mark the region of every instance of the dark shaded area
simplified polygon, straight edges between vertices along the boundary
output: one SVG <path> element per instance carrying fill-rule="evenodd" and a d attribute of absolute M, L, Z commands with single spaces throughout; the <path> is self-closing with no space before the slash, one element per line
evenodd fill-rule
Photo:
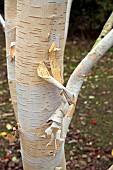
<path fill-rule="evenodd" d="M 111 0 L 106 0 L 102 1 L 96 0 L 73 0 L 71 12 L 70 21 L 69 34 L 69 38 L 73 38 L 77 36 L 78 36 L 78 34 L 84 38 L 90 39 L 91 38 L 95 39 L 97 37 L 101 30 L 103 26 L 110 14 L 113 9 L 113 4 L 112 6 L 113 1 Z"/>
<path fill-rule="evenodd" d="M 0 13 L 4 13 L 4 0 L 0 0 Z"/>
<path fill-rule="evenodd" d="M 73 39 L 78 35 L 83 38 L 92 39 L 92 38 L 94 39 L 97 37 L 101 30 L 103 26 L 110 14 L 113 9 L 113 4 L 112 6 L 113 1 L 111 0 L 91 0 L 73 0 L 71 12 L 70 18 L 70 22 L 69 33 L 68 35 L 69 39 Z M 0 0 L 0 13 L 4 13 L 4 0 Z"/>

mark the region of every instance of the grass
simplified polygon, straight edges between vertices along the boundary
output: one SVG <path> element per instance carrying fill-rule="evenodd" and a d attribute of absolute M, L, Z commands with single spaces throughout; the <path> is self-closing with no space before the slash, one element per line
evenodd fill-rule
<path fill-rule="evenodd" d="M 77 160 L 71 160 L 71 156 L 69 154 L 69 150 L 74 150 L 74 155 L 77 155 L 77 159 L 82 159 L 82 155 L 86 153 L 91 159 L 91 157 L 88 152 L 87 154 L 86 147 L 88 146 L 92 147 L 95 150 L 101 150 L 102 153 L 99 156 L 100 161 L 99 163 L 97 158 L 97 161 L 94 154 L 93 158 L 96 160 L 95 166 L 97 169 L 101 169 L 101 159 L 103 156 L 108 157 L 106 156 L 110 157 L 109 161 L 105 161 L 104 166 L 104 170 L 108 168 L 110 164 L 112 164 L 113 159 L 111 155 L 111 151 L 113 147 L 113 127 L 112 123 L 113 117 L 113 104 L 112 106 L 113 97 L 112 93 L 113 89 L 113 71 L 112 67 L 113 63 L 112 54 L 112 49 L 108 54 L 101 59 L 93 68 L 89 74 L 86 78 L 79 95 L 76 111 L 71 124 L 70 129 L 72 136 L 68 139 L 73 140 L 71 144 L 67 139 L 66 147 L 67 159 L 70 163 L 69 166 L 73 161 L 77 162 Z M 80 42 L 74 46 L 71 41 L 66 47 L 65 56 L 65 80 L 67 81 L 69 77 L 73 70 L 87 53 L 90 49 L 92 45 L 92 43 L 88 42 L 83 46 Z M 74 143 L 73 142 L 75 138 L 75 134 L 73 133 L 77 130 L 81 131 Z M 110 148 L 109 151 L 109 155 L 110 156 L 106 155 L 106 148 Z M 89 163 L 89 165 L 89 166 L 85 164 L 86 165 L 86 169 L 91 168 Z M 79 169 L 82 169 L 80 165 Z M 81 150 L 79 145 L 81 145 Z M 88 162 L 85 160 L 87 164 L 88 164 Z M 72 148 L 75 147 L 74 149 Z M 69 168 L 70 170 L 70 165 Z"/>

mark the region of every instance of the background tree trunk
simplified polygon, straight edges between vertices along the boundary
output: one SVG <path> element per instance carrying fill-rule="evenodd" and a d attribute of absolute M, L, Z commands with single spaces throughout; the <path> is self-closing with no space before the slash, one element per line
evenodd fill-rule
<path fill-rule="evenodd" d="M 12 47 L 11 46 L 11 43 L 16 41 L 16 22 L 17 6 L 17 0 L 6 0 L 5 3 L 5 29 L 6 45 L 6 50 L 7 64 L 7 68 L 8 80 L 10 91 L 12 101 L 15 114 L 17 121 L 18 119 L 17 106 L 16 89 L 15 72 L 15 59 L 11 57 L 10 50 L 12 49 L 10 48 L 15 48 L 14 47 L 14 43 L 13 43 Z"/>

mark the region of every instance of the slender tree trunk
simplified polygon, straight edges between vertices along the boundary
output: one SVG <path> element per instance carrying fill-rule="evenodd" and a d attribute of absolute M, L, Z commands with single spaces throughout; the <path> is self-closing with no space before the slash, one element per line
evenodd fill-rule
<path fill-rule="evenodd" d="M 12 101 L 15 114 L 17 121 L 18 119 L 17 110 L 17 106 L 16 89 L 15 72 L 15 59 L 13 55 L 14 55 L 14 53 L 15 43 L 14 43 L 16 39 L 16 21 L 17 5 L 17 0 L 6 0 L 5 3 L 5 29 L 6 45 L 6 50 L 7 64 L 7 68 L 8 80 L 10 91 Z"/>
<path fill-rule="evenodd" d="M 43 1 L 35 0 L 17 0 L 17 25 L 16 48 L 16 59 L 15 57 L 16 65 L 16 71 L 17 91 L 18 109 L 19 129 L 20 133 L 21 151 L 24 169 L 27 170 L 43 170 L 47 169 L 51 170 L 55 169 L 59 169 L 64 152 L 64 143 L 61 141 L 56 141 L 55 138 L 49 146 L 49 144 L 55 132 L 51 135 L 47 136 L 44 131 L 50 126 L 46 122 L 59 106 L 61 102 L 60 90 L 49 83 L 45 81 L 41 78 L 37 76 L 37 70 L 38 64 L 42 61 L 44 61 L 52 75 L 57 71 L 54 68 L 54 61 L 52 61 L 52 56 L 49 62 L 49 50 L 54 41 L 56 48 L 60 48 L 60 50 L 56 52 L 55 57 L 57 63 L 58 73 L 60 69 L 61 80 L 63 77 L 63 65 L 64 45 L 66 40 L 65 35 L 67 35 L 67 31 L 65 31 L 65 26 L 67 6 L 67 0 L 41 0 Z M 68 20 L 69 14 L 67 17 L 67 24 L 69 19 Z M 52 67 L 53 62 L 53 70 L 49 67 Z"/>
<path fill-rule="evenodd" d="M 5 30 L 5 22 L 1 14 L 0 15 L 0 23 L 2 26 L 4 32 Z"/>

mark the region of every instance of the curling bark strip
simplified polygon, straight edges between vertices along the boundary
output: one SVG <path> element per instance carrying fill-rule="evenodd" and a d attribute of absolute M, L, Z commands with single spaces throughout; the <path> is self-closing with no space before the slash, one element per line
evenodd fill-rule
<path fill-rule="evenodd" d="M 64 152 L 64 143 L 71 120 L 75 109 L 77 98 L 85 76 L 86 76 L 92 67 L 106 52 L 113 44 L 113 31 L 112 29 L 108 35 L 105 34 L 111 29 L 113 13 L 109 18 L 104 28 L 103 28 L 105 32 L 102 32 L 101 39 L 104 33 L 105 38 L 96 45 L 78 66 L 70 77 L 66 87 L 59 83 L 63 77 L 63 57 L 65 44 L 67 36 L 70 11 L 72 0 L 68 0 L 68 5 L 66 0 L 18 0 L 17 9 L 18 14 L 17 17 L 17 43 L 16 66 L 17 95 L 18 101 L 19 129 L 21 145 L 21 149 L 23 164 L 25 170 L 43 170 L 47 169 L 51 170 L 66 169 L 65 160 L 63 156 Z M 8 72 L 8 78 L 11 82 L 10 87 L 14 93 L 15 85 L 15 78 L 14 69 L 15 65 L 14 60 L 14 46 L 10 43 L 15 41 L 16 12 L 16 0 L 7 0 L 5 3 L 6 25 L 6 44 Z M 57 49 L 60 48 L 57 52 L 52 54 L 49 59 L 49 50 L 53 41 Z M 38 78 L 36 71 L 40 63 L 43 70 L 42 64 L 45 68 L 45 71 L 38 72 Z M 57 68 L 59 76 L 56 79 L 56 72 L 55 68 Z M 9 135 L 10 141 L 14 140 L 10 134 Z M 16 94 L 14 97 L 16 100 Z"/>
<path fill-rule="evenodd" d="M 95 46 L 88 54 L 80 63 L 74 71 L 71 76 L 67 84 L 66 89 L 69 90 L 70 94 L 71 92 L 75 98 L 75 104 L 69 106 L 66 102 L 65 106 L 63 101 L 61 105 L 55 112 L 55 114 L 54 114 L 48 119 L 52 121 L 52 123 L 48 129 L 50 132 L 50 129 L 53 129 L 57 127 L 57 131 L 59 129 L 61 129 L 61 125 L 62 123 L 62 128 L 63 140 L 64 138 L 65 140 L 68 129 L 69 126 L 72 118 L 73 112 L 74 114 L 75 107 L 79 92 L 83 83 L 84 79 L 87 75 L 88 73 L 96 62 L 113 46 L 113 29 Z M 61 116 L 62 119 L 60 120 L 57 118 Z M 63 118 L 63 114 L 61 113 L 63 112 L 65 116 Z M 53 81 L 49 82 L 52 83 L 52 82 Z M 57 123 L 57 126 L 56 124 L 54 123 Z M 55 86 L 55 83 L 54 84 Z M 62 112 L 61 111 L 62 109 Z M 54 125 L 55 124 L 55 127 Z"/>
<path fill-rule="evenodd" d="M 51 135 L 46 135 L 45 130 L 50 126 L 46 122 L 59 106 L 61 102 L 60 90 L 56 87 L 37 76 L 36 70 L 39 62 L 44 61 L 49 62 L 49 49 L 53 41 L 61 50 L 56 53 L 57 62 L 60 67 L 62 79 L 63 77 L 63 61 L 64 47 L 65 25 L 67 5 L 67 0 L 17 0 L 17 26 L 16 49 L 16 59 L 15 57 L 16 65 L 15 71 L 16 69 L 17 92 L 18 110 L 18 114 L 20 135 L 21 149 L 23 164 L 25 170 L 38 169 L 42 170 L 47 169 L 52 170 L 59 167 L 64 153 L 64 145 L 62 140 L 57 140 L 60 133 L 60 131 L 56 134 L 55 129 Z M 57 135 L 56 139 L 52 138 Z"/>
<path fill-rule="evenodd" d="M 16 21 L 17 5 L 17 0 L 6 0 L 5 3 L 5 29 L 6 45 L 6 49 L 7 65 L 8 82 L 10 90 L 11 98 L 13 105 L 14 110 L 16 118 L 17 121 L 18 119 L 17 106 L 16 89 L 15 72 L 15 60 L 13 55 L 13 59 L 11 55 L 13 54 L 14 50 L 14 43 L 11 42 L 15 42 L 16 38 Z"/>

